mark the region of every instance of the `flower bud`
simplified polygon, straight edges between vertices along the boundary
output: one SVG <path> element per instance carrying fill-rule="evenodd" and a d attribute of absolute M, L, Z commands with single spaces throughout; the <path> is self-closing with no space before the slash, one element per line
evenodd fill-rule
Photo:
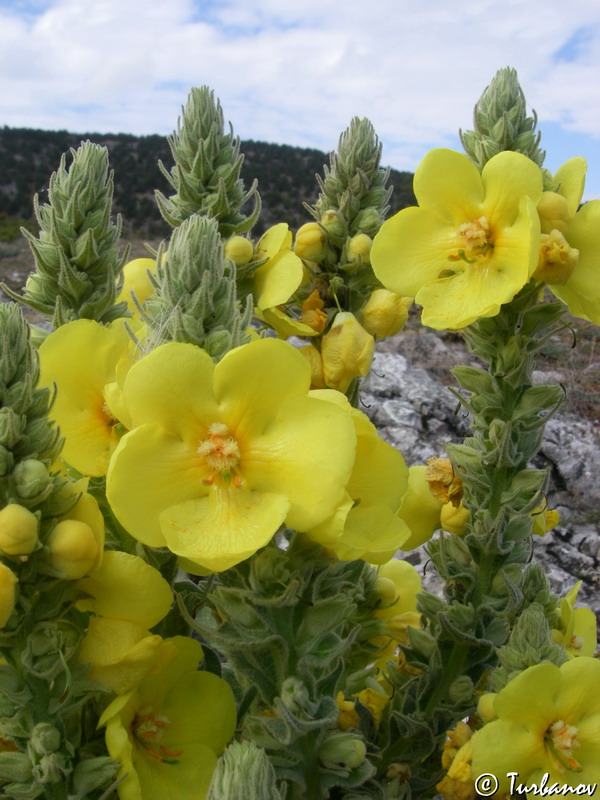
<path fill-rule="evenodd" d="M 309 345 L 299 348 L 299 352 L 308 360 L 311 371 L 311 380 L 310 389 L 322 389 L 326 388 L 323 372 L 323 363 L 321 353 L 312 345 Z"/>
<path fill-rule="evenodd" d="M 408 318 L 409 309 L 413 302 L 412 298 L 403 297 L 386 289 L 380 288 L 373 291 L 362 310 L 362 325 L 370 334 L 377 338 L 383 338 L 397 334 L 405 324 Z"/>
<path fill-rule="evenodd" d="M 117 298 L 117 302 L 124 301 L 133 313 L 137 313 L 137 308 L 132 298 L 132 293 L 134 293 L 139 303 L 143 304 L 154 292 L 155 288 L 148 274 L 156 274 L 156 261 L 151 258 L 137 258 L 127 263 L 123 268 L 123 284 L 120 292 Z"/>
<path fill-rule="evenodd" d="M 378 231 L 381 225 L 381 215 L 379 209 L 371 206 L 361 210 L 354 220 L 353 226 L 361 232 L 366 234 L 371 237 L 374 237 Z"/>
<path fill-rule="evenodd" d="M 31 732 L 30 737 L 30 746 L 36 754 L 41 755 L 53 753 L 59 750 L 61 742 L 61 736 L 59 730 L 50 723 L 46 722 L 41 722 L 36 725 Z"/>
<path fill-rule="evenodd" d="M 345 236 L 347 228 L 343 216 L 340 212 L 334 209 L 328 209 L 323 214 L 320 221 L 321 226 L 326 229 L 327 233 L 334 237 L 339 238 Z"/>
<path fill-rule="evenodd" d="M 0 511 L 0 550 L 5 554 L 10 556 L 19 555 L 28 555 L 35 549 L 37 542 L 38 520 L 32 512 L 18 504 L 10 504 Z"/>
<path fill-rule="evenodd" d="M 359 262 L 366 265 L 370 264 L 370 253 L 373 243 L 371 237 L 363 233 L 359 233 L 350 239 L 347 246 L 348 258 L 353 263 Z"/>
<path fill-rule="evenodd" d="M 349 312 L 338 312 L 328 333 L 323 337 L 321 354 L 323 361 L 323 368 L 325 383 L 329 387 L 345 393 L 354 378 L 367 375 L 370 369 L 373 356 L 375 343 L 374 339 L 360 324 L 354 315 Z"/>
<path fill-rule="evenodd" d="M 13 475 L 15 482 L 15 486 L 18 496 L 24 499 L 33 499 L 43 494 L 45 490 L 49 487 L 51 480 L 46 466 L 40 461 L 36 459 L 26 459 L 18 464 L 15 469 Z"/>
<path fill-rule="evenodd" d="M 440 520 L 441 526 L 445 531 L 459 535 L 464 535 L 467 524 L 470 518 L 470 512 L 461 504 L 456 508 L 450 501 L 441 508 Z"/>
<path fill-rule="evenodd" d="M 8 621 L 15 607 L 16 593 L 16 585 L 18 579 L 14 572 L 7 566 L 0 562 L 0 628 L 4 627 Z"/>
<path fill-rule="evenodd" d="M 96 537 L 92 529 L 87 523 L 77 520 L 67 519 L 58 523 L 51 533 L 47 543 L 49 550 L 49 561 L 52 567 L 64 578 L 71 580 L 77 580 L 88 574 L 96 564 L 99 556 L 99 545 Z"/>
<path fill-rule="evenodd" d="M 225 244 L 225 254 L 226 258 L 231 259 L 237 267 L 242 267 L 247 265 L 251 260 L 253 256 L 254 250 L 253 246 L 249 239 L 242 236 L 236 235 L 227 240 Z"/>
<path fill-rule="evenodd" d="M 330 769 L 342 769 L 351 770 L 357 768 L 365 761 L 366 755 L 366 746 L 362 738 L 352 733 L 340 732 L 336 732 L 327 737 L 319 749 L 318 756 L 319 760 L 324 767 Z"/>
<path fill-rule="evenodd" d="M 294 246 L 294 251 L 299 258 L 319 262 L 325 256 L 326 243 L 327 237 L 322 227 L 316 222 L 310 222 L 303 225 L 298 229 Z"/>

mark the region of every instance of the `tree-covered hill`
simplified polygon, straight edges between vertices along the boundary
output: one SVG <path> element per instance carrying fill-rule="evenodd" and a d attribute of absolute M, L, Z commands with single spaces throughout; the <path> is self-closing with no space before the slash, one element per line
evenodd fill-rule
<path fill-rule="evenodd" d="M 87 139 L 106 146 L 109 150 L 110 164 L 115 173 L 115 211 L 120 212 L 128 229 L 147 235 L 161 236 L 170 230 L 161 218 L 154 200 L 154 190 L 159 189 L 169 196 L 170 187 L 157 166 L 159 158 L 169 170 L 173 163 L 166 138 L 158 135 L 136 137 L 128 134 L 76 134 L 64 132 L 5 127 L 0 130 L 0 214 L 28 219 L 33 216 L 32 196 L 38 192 L 42 203 L 51 173 L 57 169 L 62 154 Z M 241 149 L 245 156 L 242 175 L 247 187 L 257 178 L 263 205 L 263 217 L 252 233 L 257 234 L 273 222 L 286 221 L 293 230 L 310 218 L 301 201 L 315 202 L 318 192 L 315 174 L 322 173 L 323 165 L 329 163 L 328 155 L 318 150 L 249 141 L 244 141 Z M 392 170 L 390 180 L 394 188 L 391 204 L 392 212 L 415 202 L 412 190 L 412 173 Z"/>

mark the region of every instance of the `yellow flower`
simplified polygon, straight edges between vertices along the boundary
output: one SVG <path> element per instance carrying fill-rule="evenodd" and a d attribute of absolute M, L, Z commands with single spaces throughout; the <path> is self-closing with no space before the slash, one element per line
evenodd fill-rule
<path fill-rule="evenodd" d="M 412 296 L 423 308 L 422 323 L 437 329 L 461 329 L 479 318 L 494 316 L 529 280 L 537 265 L 539 246 L 539 219 L 535 206 L 542 193 L 542 175 L 540 169 L 527 157 L 515 152 L 502 152 L 490 159 L 481 174 L 467 156 L 445 149 L 435 149 L 428 153 L 417 169 L 414 180 L 414 191 L 420 206 L 403 209 L 384 223 L 373 244 L 371 262 L 376 275 L 385 287 L 404 296 Z"/>
<path fill-rule="evenodd" d="M 379 727 L 382 717 L 382 712 L 390 700 L 390 696 L 381 688 L 374 688 L 368 687 L 354 694 L 352 700 L 346 700 L 343 691 L 338 692 L 336 696 L 336 704 L 339 708 L 338 727 L 341 731 L 359 727 L 359 721 L 358 712 L 356 706 L 357 701 L 363 706 L 368 709 L 372 716 L 375 726 Z"/>
<path fill-rule="evenodd" d="M 304 268 L 301 259 L 291 250 L 292 236 L 286 223 L 279 223 L 267 230 L 257 243 L 256 252 L 256 259 L 267 259 L 267 261 L 256 270 L 254 277 L 254 290 L 257 308 L 262 311 L 286 303 L 302 283 L 304 272 Z"/>
<path fill-rule="evenodd" d="M 571 658 L 585 656 L 593 656 L 596 650 L 597 642 L 597 623 L 595 613 L 590 608 L 574 608 L 582 582 L 578 581 L 560 602 L 560 614 L 559 628 L 552 630 L 553 641 L 563 645 L 567 654 Z"/>
<path fill-rule="evenodd" d="M 541 222 L 542 238 L 538 269 L 534 275 L 547 283 L 555 296 L 567 305 L 572 315 L 600 324 L 600 263 L 598 257 L 600 249 L 600 200 L 589 201 L 579 208 L 585 184 L 586 160 L 576 156 L 561 166 L 554 177 L 560 184 L 557 192 L 544 192 L 538 204 L 538 210 Z"/>
<path fill-rule="evenodd" d="M 116 302 L 124 301 L 134 317 L 139 317 L 139 311 L 133 299 L 134 294 L 138 301 L 142 306 L 148 298 L 154 293 L 155 289 L 150 277 L 156 273 L 156 260 L 149 258 L 137 258 L 127 263 L 123 268 L 123 284 L 120 292 L 116 299 Z"/>
<path fill-rule="evenodd" d="M 16 586 L 18 579 L 14 572 L 7 566 L 0 561 L 0 629 L 6 625 L 14 610 L 16 599 Z"/>
<path fill-rule="evenodd" d="M 106 387 L 116 380 L 117 364 L 123 358 L 127 369 L 131 363 L 132 343 L 124 326 L 124 320 L 117 320 L 106 327 L 92 320 L 81 319 L 66 324 L 48 336 L 40 347 L 40 385 L 51 387 L 55 382 L 57 389 L 56 399 L 51 412 L 65 438 L 62 456 L 66 462 L 83 474 L 100 477 L 106 473 L 110 456 L 120 439 L 122 428 L 107 402 Z"/>
<path fill-rule="evenodd" d="M 151 634 L 148 629 L 153 627 L 168 613 L 173 600 L 170 586 L 157 570 L 138 557 L 119 551 L 107 551 L 104 557 L 102 565 L 77 583 L 77 587 L 88 595 L 78 600 L 76 605 L 81 610 L 94 612 L 97 616 L 92 618 L 78 654 L 79 663 L 91 663 L 89 678 L 110 688 L 120 695 L 129 691 L 136 685 L 167 656 L 166 645 L 160 636 Z"/>
<path fill-rule="evenodd" d="M 342 500 L 331 516 L 318 526 L 307 531 L 309 537 L 335 553 L 338 559 L 346 561 L 361 559 L 379 564 L 387 562 L 403 544 L 410 532 L 407 525 L 396 515 L 407 487 L 408 471 L 401 453 L 380 438 L 374 426 L 364 413 L 352 407 L 344 395 L 331 390 L 311 391 L 311 396 L 333 403 L 345 410 L 354 423 L 357 444 L 353 469 Z"/>
<path fill-rule="evenodd" d="M 162 669 L 145 677 L 135 689 L 118 697 L 106 708 L 99 721 L 99 727 L 106 726 L 106 742 L 108 753 L 120 763 L 118 793 L 120 800 L 165 800 L 170 797 L 179 800 L 202 800 L 206 797 L 218 756 L 234 733 L 236 710 L 231 689 L 225 681 L 211 673 L 196 670 L 202 655 L 202 649 L 198 642 L 186 637 L 176 637 L 166 641 L 174 650 L 175 657 L 163 665 Z"/>
<path fill-rule="evenodd" d="M 373 291 L 361 312 L 361 322 L 366 331 L 373 336 L 380 339 L 397 334 L 405 324 L 408 318 L 409 309 L 413 302 L 413 298 L 403 297 L 386 289 L 380 288 Z"/>
<path fill-rule="evenodd" d="M 35 549 L 38 539 L 38 519 L 32 512 L 19 504 L 11 503 L 3 508 L 0 512 L 0 549 L 4 554 L 9 556 L 28 555 Z"/>
<path fill-rule="evenodd" d="M 374 339 L 360 324 L 353 314 L 349 312 L 338 312 L 328 332 L 323 336 L 321 350 L 325 382 L 331 388 L 345 393 L 354 378 L 367 375 L 370 369 L 373 356 L 375 343 Z"/>
<path fill-rule="evenodd" d="M 426 469 L 426 479 L 429 485 L 429 489 L 433 496 L 442 503 L 450 503 L 456 507 L 460 505 L 463 493 L 463 487 L 461 479 L 454 471 L 451 461 L 447 458 L 433 457 L 427 460 Z"/>
<path fill-rule="evenodd" d="M 419 546 L 429 539 L 440 526 L 440 519 L 442 504 L 440 500 L 433 495 L 426 477 L 426 467 L 422 465 L 417 465 L 409 468 L 408 481 L 408 488 L 398 513 L 400 518 L 405 521 L 411 532 L 411 536 L 403 544 L 403 550 L 410 550 Z"/>
<path fill-rule="evenodd" d="M 494 709 L 498 718 L 487 724 L 473 736 L 472 772 L 474 776 L 490 772 L 499 779 L 499 792 L 507 791 L 510 785 L 508 774 L 518 772 L 518 782 L 525 785 L 538 784 L 547 772 L 547 785 L 575 786 L 600 782 L 600 661 L 585 656 L 565 662 L 560 668 L 548 662 L 530 667 L 509 682 L 494 698 Z"/>
<path fill-rule="evenodd" d="M 308 396 L 310 373 L 308 362 L 289 344 L 274 339 L 262 339 L 231 351 L 215 366 L 207 353 L 192 345 L 172 343 L 161 346 L 133 366 L 124 382 L 124 397 L 137 427 L 123 437 L 112 459 L 107 478 L 107 497 L 118 519 L 135 538 L 152 547 L 166 546 L 188 562 L 216 571 L 227 569 L 265 545 L 284 522 L 298 531 L 310 530 L 332 514 L 340 502 L 352 468 L 356 441 L 351 417 L 333 404 Z"/>

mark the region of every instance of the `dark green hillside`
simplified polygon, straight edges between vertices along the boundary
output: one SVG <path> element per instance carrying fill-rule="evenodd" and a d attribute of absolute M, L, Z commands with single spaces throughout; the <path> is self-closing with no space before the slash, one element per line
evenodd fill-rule
<path fill-rule="evenodd" d="M 168 195 L 170 188 L 156 165 L 160 158 L 168 169 L 173 163 L 166 138 L 158 135 L 136 137 L 128 134 L 75 134 L 64 131 L 49 131 L 5 127 L 0 130 L 0 215 L 30 219 L 33 215 L 32 197 L 36 193 L 40 193 L 40 201 L 44 202 L 50 174 L 58 167 L 62 154 L 86 139 L 107 146 L 115 177 L 115 210 L 122 214 L 127 229 L 148 236 L 168 235 L 169 228 L 162 220 L 154 202 L 154 189 L 159 189 Z M 248 187 L 256 177 L 263 204 L 263 218 L 252 233 L 256 235 L 274 222 L 287 221 L 293 230 L 310 218 L 302 205 L 302 200 L 311 203 L 316 200 L 318 188 L 314 177 L 329 160 L 328 155 L 317 150 L 251 141 L 241 142 L 245 159 L 242 175 Z M 394 189 L 391 203 L 393 211 L 415 202 L 412 192 L 412 173 L 392 171 L 390 179 Z"/>

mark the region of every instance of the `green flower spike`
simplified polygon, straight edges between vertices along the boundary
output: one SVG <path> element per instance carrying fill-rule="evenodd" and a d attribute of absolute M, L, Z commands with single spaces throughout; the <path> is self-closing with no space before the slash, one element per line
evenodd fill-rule
<path fill-rule="evenodd" d="M 127 258 L 128 250 L 121 256 L 116 248 L 122 226 L 120 216 L 114 224 L 111 217 L 113 189 L 113 174 L 108 172 L 108 148 L 86 141 L 77 150 L 71 149 L 72 163 L 67 167 L 65 154 L 61 159 L 59 170 L 51 175 L 48 193 L 49 203 L 40 205 L 37 194 L 34 199 L 34 211 L 40 230 L 39 238 L 25 229 L 21 230 L 29 241 L 36 262 L 36 270 L 28 280 L 22 298 L 3 285 L 3 290 L 14 299 L 48 316 L 55 328 L 78 318 L 94 319 L 104 324 L 127 314 L 126 303 L 115 304 L 118 291 L 116 281 Z"/>
<path fill-rule="evenodd" d="M 169 199 L 157 190 L 156 198 L 159 209 L 165 220 L 173 227 L 177 227 L 185 220 L 195 213 L 218 219 L 219 233 L 225 238 L 249 231 L 258 219 L 261 205 L 255 181 L 249 191 L 245 191 L 243 182 L 239 176 L 243 161 L 239 139 L 233 135 L 233 131 L 224 134 L 224 119 L 221 107 L 213 92 L 207 86 L 192 89 L 176 130 L 168 140 L 175 163 L 170 173 L 160 161 L 158 165 L 175 192 Z M 240 210 L 251 198 L 254 202 L 254 208 L 249 216 L 243 215 Z"/>

